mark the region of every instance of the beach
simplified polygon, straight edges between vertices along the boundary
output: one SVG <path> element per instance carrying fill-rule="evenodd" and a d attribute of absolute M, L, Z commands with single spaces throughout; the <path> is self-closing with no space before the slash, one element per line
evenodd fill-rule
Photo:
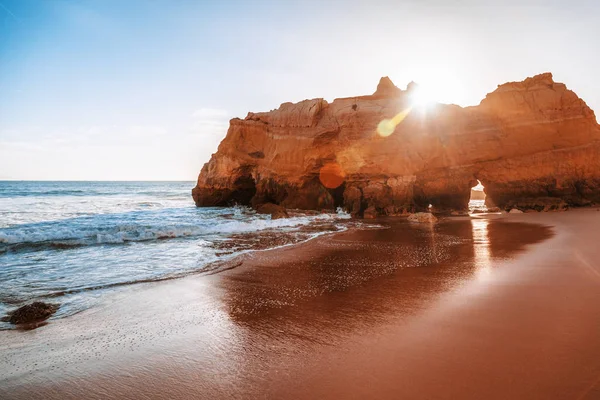
<path fill-rule="evenodd" d="M 131 285 L 102 298 L 95 306 L 31 331 L 0 331 L 0 399 L 146 398 L 151 399 L 281 398 L 478 399 L 600 399 L 600 305 L 600 212 L 593 208 L 562 212 L 483 215 L 443 219 L 436 225 L 408 223 L 404 218 L 381 218 L 370 221 L 372 227 L 322 235 L 305 243 L 239 255 L 217 273 L 194 274 L 180 279 Z"/>

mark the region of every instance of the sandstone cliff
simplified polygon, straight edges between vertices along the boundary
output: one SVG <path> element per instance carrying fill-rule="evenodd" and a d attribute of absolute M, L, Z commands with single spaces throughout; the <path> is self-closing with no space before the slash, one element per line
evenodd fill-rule
<path fill-rule="evenodd" d="M 362 215 L 368 208 L 369 214 L 388 215 L 423 210 L 431 203 L 435 210 L 466 210 L 472 188 L 479 181 L 484 185 L 488 203 L 507 209 L 514 206 L 540 209 L 559 203 L 578 206 L 600 201 L 600 129 L 593 112 L 578 96 L 563 84 L 554 82 L 549 72 L 525 80 L 501 85 L 477 106 L 462 108 L 458 106 L 438 104 L 428 109 L 413 107 L 410 100 L 414 84 L 401 91 L 387 78 L 382 78 L 374 95 L 337 99 L 330 103 L 322 99 L 307 100 L 294 104 L 285 102 L 277 110 L 261 113 L 249 113 L 245 119 L 232 119 L 227 135 L 209 161 L 203 167 L 192 194 L 197 206 L 226 206 L 234 203 L 256 205 L 269 202 L 292 208 L 322 210 L 342 206 L 355 215 Z"/>

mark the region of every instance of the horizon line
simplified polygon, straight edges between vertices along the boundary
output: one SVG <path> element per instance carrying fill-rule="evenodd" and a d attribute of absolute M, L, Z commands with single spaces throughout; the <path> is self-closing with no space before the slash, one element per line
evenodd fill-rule
<path fill-rule="evenodd" d="M 197 180 L 184 180 L 180 179 L 166 180 L 157 180 L 135 179 L 124 179 L 126 180 L 118 179 L 80 179 L 0 179 L 0 182 L 194 182 Z"/>

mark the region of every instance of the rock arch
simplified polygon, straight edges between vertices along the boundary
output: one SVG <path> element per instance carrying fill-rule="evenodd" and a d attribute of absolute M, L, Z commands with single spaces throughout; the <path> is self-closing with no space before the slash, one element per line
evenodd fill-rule
<path fill-rule="evenodd" d="M 192 194 L 198 206 L 229 205 L 232 201 L 255 205 L 266 200 L 291 208 L 314 209 L 332 209 L 340 203 L 353 214 L 390 215 L 426 209 L 431 203 L 436 211 L 467 210 L 471 189 L 479 179 L 485 187 L 488 203 L 506 209 L 513 207 L 540 210 L 600 203 L 600 129 L 593 111 L 574 93 L 563 84 L 554 82 L 551 74 L 545 73 L 521 81 L 502 84 L 473 108 L 439 104 L 429 113 L 410 112 L 411 101 L 407 91 L 395 87 L 388 78 L 383 78 L 373 95 L 337 99 L 330 103 L 320 99 L 306 100 L 296 104 L 284 103 L 279 109 L 264 113 L 249 113 L 245 119 L 233 119 L 219 150 L 203 168 Z M 318 166 L 334 159 L 344 171 L 345 181 L 343 188 L 331 191 L 318 182 Z M 382 120 L 396 121 L 392 133 L 381 137 L 377 132 L 377 126 Z"/>

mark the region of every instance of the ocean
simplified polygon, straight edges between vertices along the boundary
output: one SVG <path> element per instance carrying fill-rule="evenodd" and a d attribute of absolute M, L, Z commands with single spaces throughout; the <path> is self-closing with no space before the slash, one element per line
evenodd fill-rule
<path fill-rule="evenodd" d="M 61 304 L 55 318 L 62 318 L 93 306 L 107 291 L 116 290 L 121 286 L 175 278 L 194 273 L 216 273 L 231 258 L 246 252 L 263 250 L 305 241 L 325 233 L 347 229 L 352 224 L 361 224 L 342 211 L 330 214 L 292 214 L 290 218 L 273 220 L 267 215 L 261 215 L 246 207 L 214 208 L 196 208 L 191 197 L 192 182 L 92 182 L 0 181 L 0 315 L 35 300 Z M 0 322 L 0 329 L 10 329 L 10 324 Z"/>

